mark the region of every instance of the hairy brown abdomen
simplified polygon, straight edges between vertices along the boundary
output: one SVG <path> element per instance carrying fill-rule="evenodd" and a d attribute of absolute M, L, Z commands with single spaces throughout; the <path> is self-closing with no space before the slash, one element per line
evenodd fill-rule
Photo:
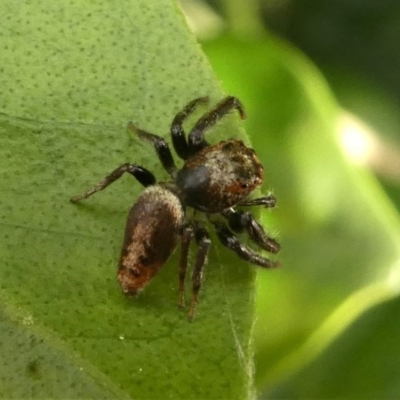
<path fill-rule="evenodd" d="M 179 199 L 169 190 L 156 184 L 147 188 L 130 210 L 125 231 L 125 236 L 118 268 L 118 277 L 122 290 L 127 294 L 135 294 L 143 288 L 165 263 L 176 247 L 179 236 L 179 228 L 183 221 L 184 213 Z"/>

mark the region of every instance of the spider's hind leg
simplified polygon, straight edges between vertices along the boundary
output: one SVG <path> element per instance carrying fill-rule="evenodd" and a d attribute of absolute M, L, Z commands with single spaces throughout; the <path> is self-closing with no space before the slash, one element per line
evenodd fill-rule
<path fill-rule="evenodd" d="M 194 237 L 198 245 L 198 249 L 192 275 L 192 297 L 188 316 L 190 320 L 193 320 L 198 299 L 198 295 L 201 287 L 202 280 L 203 268 L 206 263 L 211 244 L 211 240 L 207 231 L 201 224 L 196 221 L 190 222 L 181 227 L 181 251 L 179 271 L 179 295 L 180 297 L 179 306 L 185 306 L 184 295 L 184 287 L 186 274 L 187 270 L 189 249 L 192 238 Z"/>
<path fill-rule="evenodd" d="M 182 227 L 181 232 L 181 250 L 179 268 L 179 305 L 184 308 L 185 304 L 185 296 L 184 292 L 185 286 L 185 279 L 187 270 L 188 262 L 188 257 L 190 245 L 191 241 L 193 237 L 193 227 L 190 223 Z"/>
<path fill-rule="evenodd" d="M 194 235 L 197 243 L 199 247 L 197 254 L 195 263 L 192 275 L 192 295 L 191 304 L 189 312 L 189 319 L 191 320 L 194 318 L 195 310 L 198 299 L 198 294 L 200 290 L 202 280 L 203 268 L 207 260 L 207 258 L 211 245 L 211 240 L 208 233 L 206 229 L 196 224 L 195 226 Z"/>

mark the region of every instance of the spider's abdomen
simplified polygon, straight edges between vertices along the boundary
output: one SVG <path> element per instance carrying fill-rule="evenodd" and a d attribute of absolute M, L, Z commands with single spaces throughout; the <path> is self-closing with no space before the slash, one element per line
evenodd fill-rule
<path fill-rule="evenodd" d="M 176 183 L 182 193 L 185 203 L 192 207 L 208 213 L 216 213 L 233 206 L 248 196 L 263 180 L 263 168 L 253 149 L 246 147 L 242 141 L 234 140 L 228 140 L 213 146 L 206 147 L 187 159 L 183 167 L 177 174 Z"/>
<path fill-rule="evenodd" d="M 179 236 L 179 228 L 183 221 L 184 213 L 182 206 L 177 196 L 167 189 L 159 185 L 149 186 L 142 194 L 130 210 L 125 231 L 125 236 L 118 268 L 118 278 L 122 289 L 124 293 L 133 295 L 139 292 L 159 270 L 165 263 L 176 247 Z"/>

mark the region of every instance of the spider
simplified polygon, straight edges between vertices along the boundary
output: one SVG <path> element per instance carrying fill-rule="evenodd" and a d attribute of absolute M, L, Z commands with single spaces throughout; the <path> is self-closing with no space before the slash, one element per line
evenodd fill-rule
<path fill-rule="evenodd" d="M 148 170 L 136 164 L 126 163 L 120 166 L 91 188 L 82 194 L 71 198 L 74 203 L 86 198 L 99 191 L 104 189 L 127 172 L 134 176 L 145 189 L 129 211 L 118 269 L 118 279 L 123 292 L 128 295 L 136 295 L 143 289 L 166 262 L 181 240 L 181 250 L 179 268 L 179 304 L 184 307 L 184 285 L 188 261 L 189 246 L 194 236 L 198 246 L 192 276 L 192 295 L 188 318 L 193 320 L 202 278 L 202 273 L 211 245 L 210 237 L 202 220 L 197 217 L 201 211 L 215 228 L 217 236 L 223 245 L 232 250 L 241 258 L 253 264 L 266 268 L 276 267 L 280 264 L 262 256 L 246 245 L 240 242 L 233 232 L 246 232 L 250 239 L 259 247 L 271 253 L 276 253 L 281 249 L 276 240 L 267 235 L 263 228 L 254 218 L 251 213 L 237 210 L 235 206 L 263 206 L 271 209 L 277 202 L 273 195 L 248 200 L 249 194 L 263 182 L 263 167 L 253 149 L 246 147 L 241 140 L 230 139 L 211 146 L 204 138 L 205 132 L 232 110 L 236 109 L 243 120 L 245 113 L 242 104 L 236 97 L 228 96 L 198 120 L 186 138 L 183 126 L 184 121 L 193 113 L 198 106 L 208 102 L 208 97 L 200 97 L 190 102 L 174 118 L 170 129 L 173 146 L 177 154 L 184 162 L 182 169 L 177 169 L 167 142 L 161 137 L 138 128 L 130 122 L 127 127 L 140 138 L 152 144 L 161 163 L 170 176 L 170 181 L 157 183 L 154 175 Z M 192 213 L 188 212 L 187 208 L 192 208 Z"/>

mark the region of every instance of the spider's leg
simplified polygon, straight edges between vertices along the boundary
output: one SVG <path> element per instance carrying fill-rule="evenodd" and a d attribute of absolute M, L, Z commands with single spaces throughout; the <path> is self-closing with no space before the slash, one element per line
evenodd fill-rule
<path fill-rule="evenodd" d="M 264 230 L 262 226 L 258 223 L 250 212 L 246 212 L 238 211 L 232 208 L 221 213 L 228 221 L 230 229 L 237 232 L 241 232 L 245 229 L 249 236 L 259 247 L 272 253 L 278 253 L 280 249 L 279 243 L 274 239 L 268 236 L 268 235 Z"/>
<path fill-rule="evenodd" d="M 194 318 L 195 310 L 198 298 L 198 294 L 201 287 L 202 273 L 203 267 L 206 262 L 207 256 L 209 252 L 211 244 L 211 241 L 208 233 L 203 227 L 195 226 L 195 230 L 194 235 L 199 247 L 193 271 L 192 278 L 193 285 L 192 294 L 191 304 L 189 312 L 189 319 L 191 320 Z"/>
<path fill-rule="evenodd" d="M 239 113 L 241 118 L 244 119 L 245 115 L 244 109 L 240 101 L 235 97 L 229 96 L 225 98 L 212 109 L 201 117 L 197 122 L 191 131 L 188 138 L 188 143 L 189 153 L 193 154 L 207 146 L 207 143 L 204 138 L 205 131 L 210 128 L 214 125 L 224 116 L 232 110 L 237 109 Z"/>
<path fill-rule="evenodd" d="M 268 195 L 263 197 L 249 200 L 243 200 L 236 205 L 241 206 L 263 206 L 266 208 L 271 208 L 275 207 L 276 203 L 276 197 L 271 194 Z"/>
<path fill-rule="evenodd" d="M 180 298 L 179 301 L 179 305 L 183 307 L 185 306 L 184 290 L 185 282 L 185 278 L 187 269 L 188 261 L 188 256 L 190 244 L 193 236 L 193 227 L 190 223 L 182 228 L 181 237 L 181 249 L 179 269 L 179 294 Z"/>
<path fill-rule="evenodd" d="M 71 202 L 77 202 L 88 197 L 97 192 L 104 189 L 112 183 L 118 179 L 126 172 L 127 172 L 134 176 L 144 187 L 148 186 L 153 185 L 157 182 L 153 174 L 145 168 L 141 167 L 136 164 L 127 163 L 122 165 L 116 169 L 95 185 L 80 195 L 75 196 L 70 199 Z"/>
<path fill-rule="evenodd" d="M 152 143 L 163 166 L 166 171 L 172 176 L 176 171 L 176 167 L 170 150 L 168 145 L 165 140 L 165 139 L 159 136 L 145 131 L 137 127 L 130 121 L 128 124 L 128 129 L 135 133 L 140 138 L 149 142 Z"/>
<path fill-rule="evenodd" d="M 185 160 L 190 156 L 188 145 L 183 127 L 183 123 L 196 109 L 199 105 L 208 103 L 209 99 L 208 97 L 201 97 L 194 100 L 187 104 L 185 108 L 176 115 L 172 122 L 170 131 L 171 131 L 172 140 L 174 148 L 179 157 Z"/>
<path fill-rule="evenodd" d="M 232 250 L 236 252 L 239 257 L 253 264 L 258 265 L 265 268 L 272 268 L 279 267 L 279 263 L 270 260 L 261 256 L 255 252 L 250 248 L 240 242 L 230 231 L 225 225 L 218 223 L 213 223 L 216 229 L 217 235 L 222 244 Z"/>

